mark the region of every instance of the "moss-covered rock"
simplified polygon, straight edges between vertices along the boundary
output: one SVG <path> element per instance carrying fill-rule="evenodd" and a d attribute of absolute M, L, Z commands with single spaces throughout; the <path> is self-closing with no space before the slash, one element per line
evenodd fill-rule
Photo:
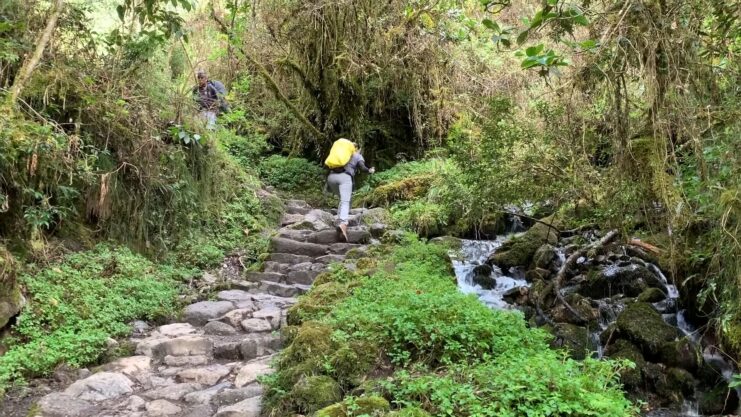
<path fill-rule="evenodd" d="M 684 369 L 691 372 L 696 372 L 702 359 L 702 355 L 699 349 L 691 341 L 686 338 L 666 343 L 659 349 L 659 360 L 667 365 Z"/>
<path fill-rule="evenodd" d="M 554 229 L 543 223 L 537 223 L 521 236 L 514 237 L 507 241 L 493 254 L 489 257 L 489 262 L 494 264 L 505 270 L 511 267 L 530 265 L 537 250 L 544 244 L 555 244 L 558 240 L 558 235 Z M 548 223 L 551 219 L 543 219 L 544 223 Z"/>
<path fill-rule="evenodd" d="M 328 282 L 319 285 L 315 282 L 313 287 L 309 293 L 299 299 L 299 301 L 290 308 L 287 313 L 287 323 L 293 325 L 298 325 L 305 321 L 318 319 L 327 313 L 337 304 L 346 298 L 351 294 L 351 286 L 349 283 L 333 282 Z M 327 280 L 332 279 L 332 275 L 325 275 L 321 280 Z"/>
<path fill-rule="evenodd" d="M 586 328 L 567 323 L 557 323 L 555 327 L 549 325 L 544 328 L 553 334 L 554 338 L 549 345 L 553 348 L 564 348 L 568 350 L 569 354 L 573 359 L 580 360 L 584 359 L 596 348 L 590 339 L 589 334 Z"/>
<path fill-rule="evenodd" d="M 390 409 L 390 405 L 388 401 L 380 396 L 374 395 L 372 396 L 361 397 L 328 406 L 320 410 L 316 413 L 315 417 L 346 417 L 364 415 L 382 415 Z"/>
<path fill-rule="evenodd" d="M 607 265 L 599 269 L 591 270 L 587 275 L 586 280 L 580 283 L 579 293 L 588 297 L 596 299 L 606 298 L 618 294 L 622 294 L 628 297 L 638 297 L 646 288 L 660 286 L 658 279 L 652 272 L 642 265 L 633 264 L 626 266 Z"/>
<path fill-rule="evenodd" d="M 396 410 L 388 413 L 383 417 L 431 417 L 432 415 L 422 409 L 415 407 L 407 407 L 400 410 Z"/>
<path fill-rule="evenodd" d="M 640 302 L 653 303 L 661 301 L 666 298 L 666 294 L 659 288 L 652 287 L 646 289 L 638 296 L 637 300 Z"/>
<path fill-rule="evenodd" d="M 565 301 L 584 319 L 586 320 L 590 328 L 596 328 L 599 317 L 599 309 L 592 307 L 590 300 L 576 293 L 572 293 L 565 297 Z M 579 320 L 566 306 L 559 302 L 558 305 L 552 309 L 549 312 L 554 321 L 559 322 L 575 324 L 581 324 Z"/>
<path fill-rule="evenodd" d="M 625 310 L 619 315 L 616 322 L 617 328 L 621 335 L 640 347 L 644 355 L 647 355 L 653 358 L 658 356 L 659 350 L 665 343 L 673 341 L 678 335 L 677 329 L 666 323 L 658 312 L 649 303 L 636 302 L 626 306 Z"/>
<path fill-rule="evenodd" d="M 372 209 L 365 210 L 361 213 L 357 215 L 357 219 L 358 223 L 370 226 L 377 223 L 386 224 L 390 222 L 391 217 L 389 211 L 381 207 L 371 208 Z"/>
<path fill-rule="evenodd" d="M 547 269 L 556 257 L 556 252 L 554 247 L 550 244 L 542 244 L 536 251 L 533 258 L 533 267 Z"/>
<path fill-rule="evenodd" d="M 343 345 L 334 352 L 329 361 L 333 370 L 333 374 L 343 386 L 347 388 L 360 385 L 364 377 L 371 369 L 376 362 L 378 355 L 378 347 L 370 342 L 364 341 L 354 341 Z"/>
<path fill-rule="evenodd" d="M 607 356 L 613 359 L 628 359 L 636 365 L 635 368 L 630 369 L 630 368 L 623 369 L 620 373 L 622 383 L 629 388 L 634 388 L 639 386 L 641 382 L 641 370 L 645 367 L 646 363 L 639 349 L 631 343 L 625 340 L 619 339 L 608 347 L 605 353 Z"/>
<path fill-rule="evenodd" d="M 707 391 L 701 393 L 698 400 L 699 412 L 703 415 L 722 415 L 735 412 L 739 404 L 739 399 L 735 390 L 729 388 L 727 384 L 724 382 L 719 384 L 715 387 Z"/>
<path fill-rule="evenodd" d="M 308 413 L 312 413 L 322 408 L 342 400 L 342 392 L 339 385 L 335 380 L 328 376 L 308 376 L 302 378 L 296 383 L 291 391 L 291 397 L 298 410 Z"/>
<path fill-rule="evenodd" d="M 288 341 L 289 345 L 284 349 L 280 358 L 281 367 L 292 366 L 305 360 L 331 354 L 336 347 L 332 340 L 331 336 L 333 331 L 332 328 L 324 324 L 316 322 L 306 322 L 294 331 L 288 332 Z"/>
<path fill-rule="evenodd" d="M 18 314 L 25 304 L 25 300 L 16 281 L 17 269 L 17 263 L 12 255 L 8 252 L 4 246 L 0 245 L 0 328 L 4 327 L 9 322 L 11 318 Z"/>

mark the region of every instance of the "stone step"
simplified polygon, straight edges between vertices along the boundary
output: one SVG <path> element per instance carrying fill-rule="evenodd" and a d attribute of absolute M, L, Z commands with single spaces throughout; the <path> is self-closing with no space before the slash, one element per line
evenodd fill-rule
<path fill-rule="evenodd" d="M 283 274 L 287 274 L 290 270 L 291 265 L 289 264 L 282 263 L 271 261 L 265 261 L 263 264 L 263 272 L 276 273 Z"/>
<path fill-rule="evenodd" d="M 303 214 L 291 214 L 285 213 L 281 218 L 280 223 L 282 227 L 303 221 L 304 217 Z"/>
<path fill-rule="evenodd" d="M 289 265 L 301 263 L 310 262 L 313 260 L 313 256 L 299 255 L 284 253 L 274 252 L 269 255 L 268 260 L 271 261 L 284 264 L 289 264 Z"/>
<path fill-rule="evenodd" d="M 329 246 L 329 254 L 337 254 L 344 255 L 351 250 L 363 247 L 364 246 L 359 244 L 343 243 L 336 243 Z"/>
<path fill-rule="evenodd" d="M 294 297 L 306 293 L 311 287 L 307 285 L 295 284 L 285 284 L 268 281 L 261 282 L 256 291 L 263 292 L 281 297 Z"/>
<path fill-rule="evenodd" d="M 245 277 L 248 281 L 255 282 L 269 281 L 279 283 L 286 282 L 286 275 L 281 273 L 269 272 L 260 272 L 250 271 L 252 272 L 247 272 Z"/>
<path fill-rule="evenodd" d="M 286 283 L 291 284 L 296 284 L 311 285 L 315 279 L 322 271 L 312 270 L 305 271 L 292 271 L 288 273 Z"/>
<path fill-rule="evenodd" d="M 278 237 L 276 238 L 272 238 L 270 242 L 270 250 L 273 252 L 285 253 L 315 257 L 323 256 L 329 252 L 328 246 L 311 243 L 299 242 L 292 240 Z"/>
<path fill-rule="evenodd" d="M 331 263 L 336 263 L 341 262 L 345 260 L 345 256 L 344 255 L 334 254 L 329 254 L 331 255 L 327 255 L 319 257 L 315 259 L 315 262 L 320 263 L 327 265 Z"/>
<path fill-rule="evenodd" d="M 312 243 L 325 244 L 342 243 L 350 243 L 357 244 L 368 243 L 371 237 L 370 232 L 364 228 L 356 228 L 350 227 L 347 232 L 348 240 L 349 241 L 345 242 L 340 233 L 336 230 L 330 229 L 318 231 L 308 237 L 308 241 Z"/>

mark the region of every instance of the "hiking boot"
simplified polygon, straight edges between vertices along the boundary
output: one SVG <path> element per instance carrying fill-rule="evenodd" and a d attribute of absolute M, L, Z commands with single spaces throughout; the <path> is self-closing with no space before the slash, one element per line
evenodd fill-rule
<path fill-rule="evenodd" d="M 348 237 L 347 232 L 348 225 L 343 223 L 344 224 L 340 224 L 337 228 L 338 231 L 342 236 L 345 242 L 347 242 L 349 241 Z"/>

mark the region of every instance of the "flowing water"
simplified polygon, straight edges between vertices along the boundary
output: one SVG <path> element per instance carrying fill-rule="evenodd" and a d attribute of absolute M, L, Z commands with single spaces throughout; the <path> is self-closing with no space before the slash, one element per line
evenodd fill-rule
<path fill-rule="evenodd" d="M 485 264 L 489 256 L 510 236 L 501 236 L 495 240 L 461 240 L 461 249 L 451 254 L 453 266 L 460 291 L 467 294 L 476 294 L 482 303 L 494 309 L 514 309 L 514 306 L 505 301 L 504 296 L 509 290 L 519 287 L 529 287 L 529 283 L 524 278 L 524 274 L 513 271 L 506 275 L 497 266 L 492 266 L 491 277 L 495 278 L 496 284 L 490 291 L 474 283 L 474 269 L 478 266 Z M 686 320 L 686 311 L 679 308 L 679 292 L 676 286 L 668 280 L 661 270 L 655 264 L 645 263 L 646 267 L 662 281 L 667 298 L 652 305 L 662 314 L 665 321 L 675 327 L 695 344 L 700 344 L 700 333 Z M 594 301 L 599 309 L 600 316 L 598 329 L 590 335 L 595 346 L 598 346 L 595 356 L 601 359 L 603 351 L 599 336 L 610 324 L 614 322 L 625 306 L 622 300 L 606 298 Z M 732 363 L 715 350 L 705 348 L 703 352 L 703 359 L 721 374 L 730 383 L 736 370 Z M 656 410 L 648 415 L 652 417 L 700 417 L 697 401 L 689 399 L 683 403 L 680 411 Z M 557 263 L 562 266 L 566 259 L 563 247 L 556 247 Z M 522 225 L 514 223 L 511 233 L 516 233 L 523 229 Z M 737 390 L 741 397 L 741 390 Z"/>
<path fill-rule="evenodd" d="M 497 280 L 494 289 L 486 290 L 473 282 L 473 271 L 475 267 L 484 264 L 491 253 L 501 245 L 506 238 L 502 237 L 495 240 L 462 240 L 460 252 L 452 254 L 453 265 L 459 289 L 465 294 L 477 294 L 482 303 L 492 308 L 501 309 L 510 309 L 514 308 L 503 299 L 504 294 L 510 289 L 529 285 L 522 276 L 504 275 L 500 269 L 494 266 L 491 275 Z"/>

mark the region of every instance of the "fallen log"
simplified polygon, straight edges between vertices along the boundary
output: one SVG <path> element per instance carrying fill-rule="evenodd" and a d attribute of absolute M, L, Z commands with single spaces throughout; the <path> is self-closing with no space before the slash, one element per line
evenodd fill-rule
<path fill-rule="evenodd" d="M 565 300 L 561 294 L 561 287 L 566 278 L 567 271 L 575 266 L 577 260 L 591 251 L 603 247 L 615 239 L 620 234 L 616 229 L 609 232 L 600 240 L 582 248 L 570 255 L 561 267 L 553 282 L 553 291 L 557 301 L 563 304 L 570 313 L 581 323 L 585 323 L 588 321 L 583 317 Z"/>

